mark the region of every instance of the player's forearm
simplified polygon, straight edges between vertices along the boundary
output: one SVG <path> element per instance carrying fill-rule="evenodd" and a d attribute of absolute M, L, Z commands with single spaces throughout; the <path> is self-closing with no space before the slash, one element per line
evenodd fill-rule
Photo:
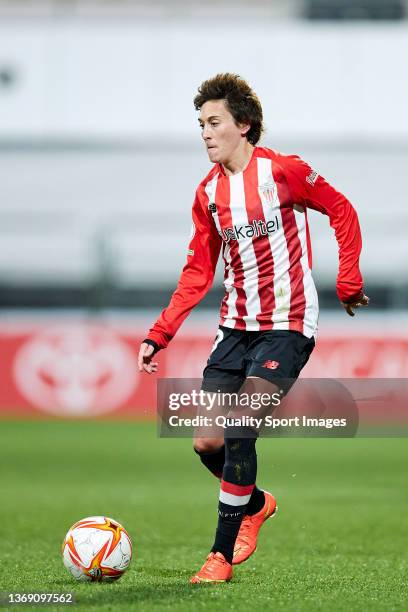
<path fill-rule="evenodd" d="M 362 246 L 362 241 L 360 228 L 357 214 L 350 202 L 342 195 L 338 193 L 337 200 L 337 205 L 334 207 L 335 213 L 330 215 L 330 222 L 335 231 L 336 238 L 339 246 L 339 269 L 336 286 L 337 294 L 341 302 L 352 302 L 357 300 L 363 295 L 363 280 L 359 266 L 359 262 Z"/>
<path fill-rule="evenodd" d="M 350 202 L 343 194 L 339 192 L 307 164 L 296 156 L 286 156 L 283 160 L 288 185 L 294 202 L 298 202 L 329 216 L 331 226 L 335 230 L 335 234 L 339 247 L 339 269 L 336 286 L 337 294 L 341 302 L 351 302 L 359 299 L 363 292 L 363 281 L 359 267 L 359 259 L 362 245 L 360 229 L 357 214 Z"/>
<path fill-rule="evenodd" d="M 361 233 L 357 213 L 348 199 L 334 188 L 323 178 L 319 176 L 314 187 L 309 186 L 307 205 L 329 216 L 330 224 L 334 230 L 339 249 L 339 268 L 336 286 L 337 294 L 341 302 L 351 302 L 361 298 L 363 291 L 363 281 L 359 266 L 359 262 L 362 246 Z"/>
<path fill-rule="evenodd" d="M 186 284 L 185 278 L 180 282 L 167 308 L 161 314 L 157 321 L 149 331 L 147 338 L 155 342 L 160 349 L 166 348 L 169 343 L 192 310 L 204 297 L 211 287 L 213 280 L 214 272 L 213 271 L 206 275 L 202 274 L 200 283 L 192 284 Z"/>

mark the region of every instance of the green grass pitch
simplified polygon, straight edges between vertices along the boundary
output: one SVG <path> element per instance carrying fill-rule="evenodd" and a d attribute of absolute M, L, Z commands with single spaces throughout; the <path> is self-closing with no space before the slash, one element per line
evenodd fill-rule
<path fill-rule="evenodd" d="M 408 439 L 265 439 L 258 442 L 259 484 L 275 493 L 279 507 L 278 516 L 264 525 L 256 555 L 235 570 L 233 583 L 215 586 L 189 585 L 189 577 L 200 567 L 212 543 L 216 523 L 218 483 L 201 465 L 188 439 L 158 439 L 153 423 L 106 422 L 0 422 L 1 513 L 0 528 L 0 591 L 27 592 L 75 592 L 77 602 L 73 609 L 90 610 L 243 610 L 249 609 L 310 611 L 353 610 L 408 610 Z M 123 523 L 133 539 L 134 557 L 130 569 L 116 584 L 76 583 L 64 569 L 60 555 L 60 543 L 71 524 L 85 516 L 107 514 Z M 61 610 L 61 606 L 36 607 L 36 609 Z"/>

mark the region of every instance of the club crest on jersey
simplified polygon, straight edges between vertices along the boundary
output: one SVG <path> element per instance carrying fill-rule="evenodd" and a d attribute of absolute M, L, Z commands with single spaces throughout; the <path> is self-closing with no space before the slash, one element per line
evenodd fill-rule
<path fill-rule="evenodd" d="M 265 199 L 269 204 L 273 204 L 277 197 L 277 189 L 276 184 L 271 175 L 265 183 L 261 184 L 259 188 L 262 194 Z"/>
<path fill-rule="evenodd" d="M 210 203 L 208 206 L 209 211 L 213 214 L 217 212 L 216 204 L 214 203 Z"/>

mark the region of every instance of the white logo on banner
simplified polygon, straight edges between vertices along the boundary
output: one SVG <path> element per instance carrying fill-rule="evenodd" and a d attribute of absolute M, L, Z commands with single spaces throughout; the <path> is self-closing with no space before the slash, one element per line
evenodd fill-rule
<path fill-rule="evenodd" d="M 37 333 L 22 346 L 16 356 L 14 364 L 14 376 L 20 392 L 32 403 L 42 410 L 61 416 L 86 417 L 112 411 L 127 400 L 133 392 L 136 386 L 138 375 L 135 356 L 129 347 L 113 331 L 102 328 L 83 325 L 65 325 L 51 328 Z"/>

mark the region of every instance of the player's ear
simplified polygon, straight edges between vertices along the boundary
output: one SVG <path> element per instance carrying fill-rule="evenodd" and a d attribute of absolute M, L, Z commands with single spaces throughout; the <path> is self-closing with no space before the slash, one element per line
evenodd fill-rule
<path fill-rule="evenodd" d="M 240 123 L 239 126 L 241 132 L 241 136 L 246 136 L 246 135 L 249 131 L 251 127 L 251 125 L 247 123 Z"/>

